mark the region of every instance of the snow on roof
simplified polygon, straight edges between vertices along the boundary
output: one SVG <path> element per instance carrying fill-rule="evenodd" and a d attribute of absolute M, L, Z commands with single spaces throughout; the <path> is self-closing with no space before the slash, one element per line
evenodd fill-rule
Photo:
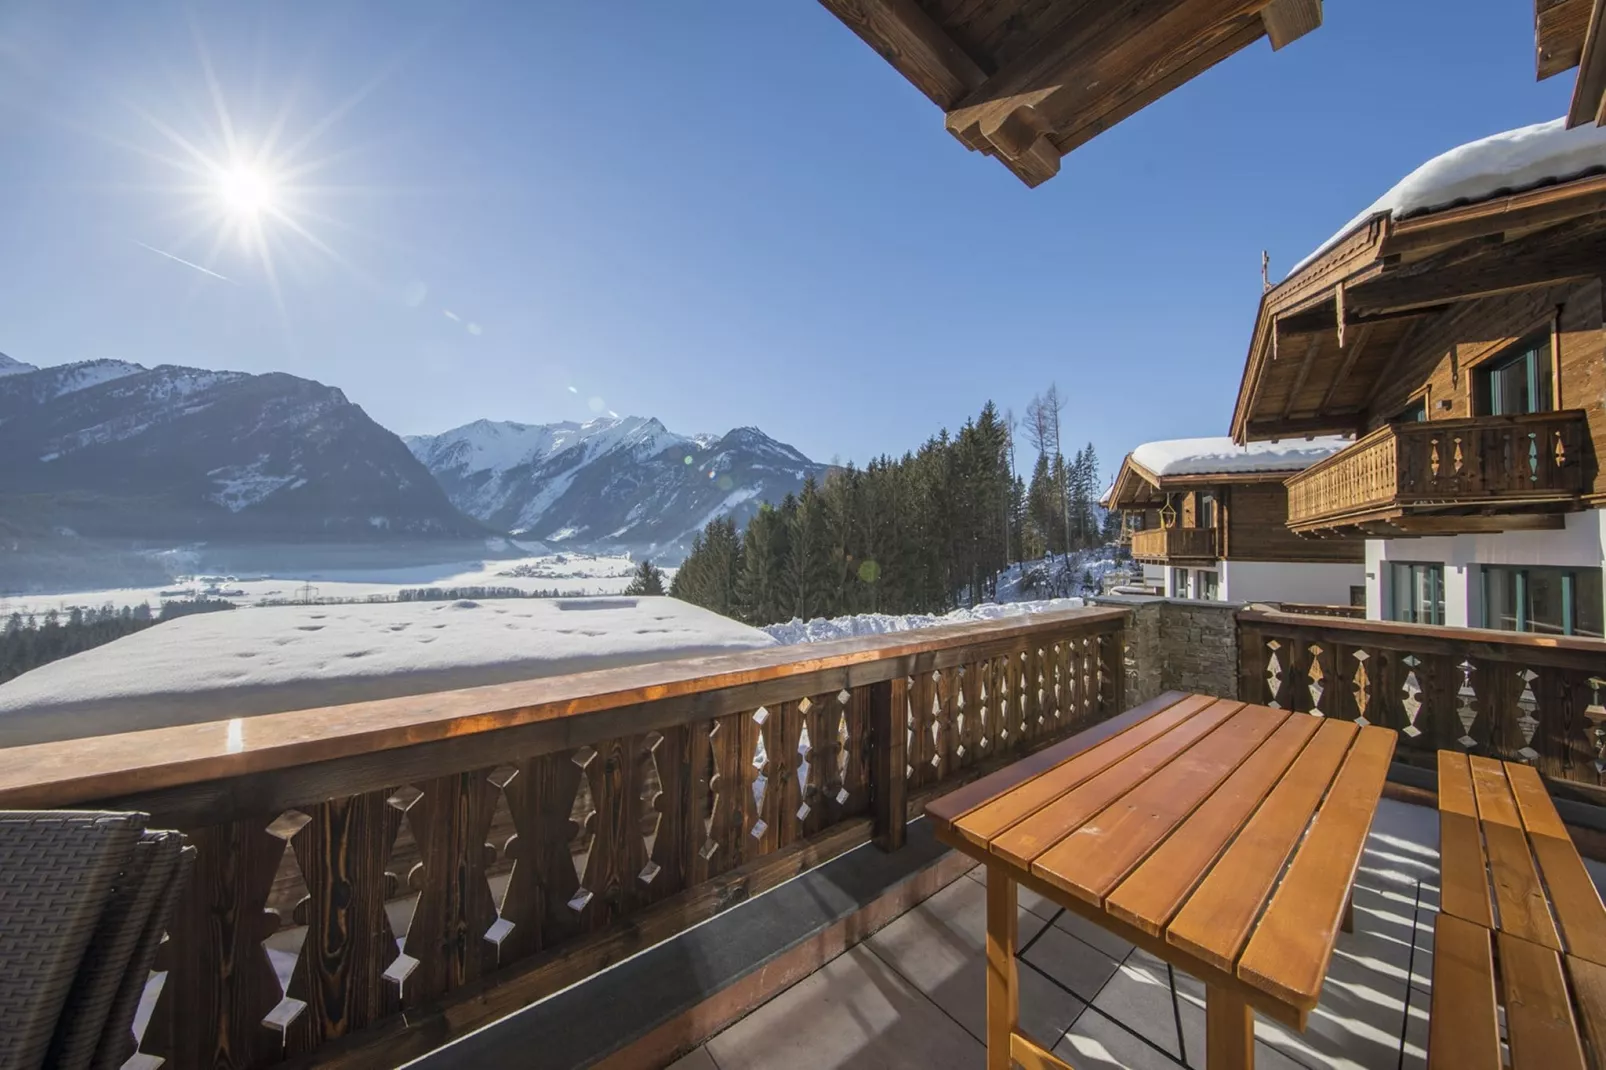
<path fill-rule="evenodd" d="M 1501 193 L 1511 193 L 1553 182 L 1573 179 L 1593 170 L 1606 169 L 1606 128 L 1589 123 L 1568 131 L 1563 117 L 1552 121 L 1507 131 L 1451 149 L 1422 165 L 1364 210 L 1289 272 L 1294 275 L 1366 220 L 1386 213 L 1397 219 L 1431 210 L 1484 200 Z"/>
<path fill-rule="evenodd" d="M 1294 439 L 1250 443 L 1241 447 L 1225 436 L 1171 440 L 1146 443 L 1133 450 L 1131 456 L 1134 463 L 1159 477 L 1206 474 L 1299 471 L 1350 445 L 1352 440 L 1339 436 L 1324 436 L 1310 439 Z"/>
<path fill-rule="evenodd" d="M 766 633 L 673 598 L 534 599 L 250 608 L 182 617 L 23 674 L 0 686 L 0 747 L 231 718 L 493 684 L 686 657 L 736 652 L 777 645 Z"/>

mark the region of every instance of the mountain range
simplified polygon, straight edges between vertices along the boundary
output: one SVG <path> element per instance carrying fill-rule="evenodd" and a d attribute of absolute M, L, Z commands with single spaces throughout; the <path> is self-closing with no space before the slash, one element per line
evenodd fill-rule
<path fill-rule="evenodd" d="M 0 355 L 0 537 L 0 552 L 83 541 L 83 549 L 246 543 L 327 544 L 481 540 L 512 533 L 573 550 L 633 550 L 677 558 L 710 518 L 732 513 L 740 524 L 765 500 L 778 501 L 825 468 L 754 428 L 738 428 L 723 436 L 674 434 L 656 419 L 629 417 L 544 425 L 478 421 L 443 433 L 402 439 L 377 423 L 336 388 L 283 373 L 254 374 L 104 360 L 40 368 Z M 14 573 L 30 558 L 0 553 L 0 572 Z"/>
<path fill-rule="evenodd" d="M 680 552 L 711 519 L 729 514 L 742 526 L 763 501 L 775 502 L 800 490 L 806 478 L 823 476 L 825 468 L 753 427 L 739 427 L 722 436 L 676 434 L 652 417 L 603 417 L 588 422 L 535 425 L 481 420 L 437 435 L 411 436 L 405 441 L 460 510 L 494 528 L 559 546 Z"/>

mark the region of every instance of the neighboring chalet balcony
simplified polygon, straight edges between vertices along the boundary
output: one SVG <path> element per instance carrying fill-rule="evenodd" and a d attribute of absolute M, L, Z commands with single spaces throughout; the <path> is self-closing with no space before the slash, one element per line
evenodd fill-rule
<path fill-rule="evenodd" d="M 1137 531 L 1132 534 L 1132 557 L 1138 561 L 1161 564 L 1180 562 L 1216 561 L 1219 557 L 1220 542 L 1218 529 L 1212 528 L 1170 527 Z"/>
<path fill-rule="evenodd" d="M 1333 532 L 1425 534 L 1496 531 L 1561 525 L 1560 514 L 1577 505 L 1588 480 L 1589 440 L 1585 414 L 1581 409 L 1512 416 L 1494 416 L 1395 424 L 1377 429 L 1346 449 L 1286 480 L 1289 528 L 1302 535 Z"/>

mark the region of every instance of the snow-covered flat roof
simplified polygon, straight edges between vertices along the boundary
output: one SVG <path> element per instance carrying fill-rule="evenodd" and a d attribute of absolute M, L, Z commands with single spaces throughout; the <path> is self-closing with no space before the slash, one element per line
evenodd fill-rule
<path fill-rule="evenodd" d="M 31 671 L 0 686 L 0 747 L 248 716 L 501 683 L 680 658 L 773 647 L 777 642 L 764 632 L 675 599 L 606 597 L 583 599 L 533 599 L 253 608 L 183 617 Z"/>
<path fill-rule="evenodd" d="M 1288 273 L 1294 275 L 1366 220 L 1385 213 L 1399 219 L 1423 212 L 1484 200 L 1499 194 L 1513 193 L 1549 183 L 1568 180 L 1606 167 L 1606 128 L 1588 123 L 1568 131 L 1563 117 L 1552 121 L 1507 131 L 1453 148 L 1417 168 L 1315 250 Z"/>
<path fill-rule="evenodd" d="M 1209 474 L 1300 471 L 1352 444 L 1352 440 L 1339 436 L 1324 436 L 1310 439 L 1295 439 L 1249 443 L 1240 447 L 1227 437 L 1211 437 L 1169 440 L 1146 443 L 1133 450 L 1131 456 L 1134 463 L 1158 477 Z"/>

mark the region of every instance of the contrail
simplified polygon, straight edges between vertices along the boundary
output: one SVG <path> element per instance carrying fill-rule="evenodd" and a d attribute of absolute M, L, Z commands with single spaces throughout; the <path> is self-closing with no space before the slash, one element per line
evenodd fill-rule
<path fill-rule="evenodd" d="M 136 239 L 130 239 L 137 245 L 147 250 L 191 268 L 199 272 L 226 282 L 237 284 L 231 279 L 207 268 L 145 243 Z"/>

